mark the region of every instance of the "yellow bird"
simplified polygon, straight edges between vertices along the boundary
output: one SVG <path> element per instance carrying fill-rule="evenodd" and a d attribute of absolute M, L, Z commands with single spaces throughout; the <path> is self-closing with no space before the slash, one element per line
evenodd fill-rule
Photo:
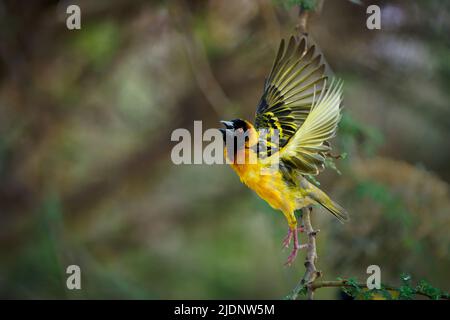
<path fill-rule="evenodd" d="M 296 210 L 320 204 L 342 222 L 348 219 L 348 213 L 321 190 L 305 178 L 306 175 L 316 175 L 324 169 L 325 158 L 330 155 L 331 146 L 327 141 L 335 136 L 338 123 L 341 117 L 340 113 L 342 98 L 342 83 L 338 81 L 327 82 L 325 67 L 320 54 L 315 54 L 315 46 L 308 45 L 305 37 L 298 42 L 292 36 L 286 47 L 283 39 L 270 73 L 264 84 L 264 91 L 256 111 L 255 125 L 246 120 L 238 119 L 222 122 L 227 129 L 221 129 L 225 143 L 224 153 L 226 158 L 243 183 L 253 190 L 275 209 L 280 210 L 286 218 L 289 226 L 288 233 L 283 242 L 284 247 L 288 247 L 293 237 L 293 249 L 286 263 L 290 265 L 295 259 L 300 246 L 298 238 L 297 221 L 295 215 Z"/>

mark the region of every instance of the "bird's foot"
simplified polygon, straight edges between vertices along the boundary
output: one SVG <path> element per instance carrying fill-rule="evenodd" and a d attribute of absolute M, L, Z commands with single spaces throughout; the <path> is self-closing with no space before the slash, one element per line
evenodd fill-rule
<path fill-rule="evenodd" d="M 289 233 L 288 231 L 288 234 L 286 238 L 289 238 L 289 242 L 290 242 L 290 238 L 294 237 L 294 244 L 293 249 L 287 260 L 288 261 L 284 264 L 287 266 L 291 266 L 294 261 L 295 261 L 298 251 L 301 249 L 307 248 L 309 246 L 306 244 L 301 245 L 299 244 L 298 235 L 298 229 L 293 229 L 295 230 L 290 230 L 291 232 Z"/>
<path fill-rule="evenodd" d="M 294 247 L 291 253 L 288 257 L 287 262 L 286 260 L 285 266 L 291 266 L 294 261 L 295 261 L 297 254 L 297 253 L 299 249 L 294 246 Z"/>
<path fill-rule="evenodd" d="M 288 232 L 285 238 L 284 239 L 282 245 L 283 243 L 283 248 L 288 248 L 292 239 L 293 232 L 289 227 Z"/>
<path fill-rule="evenodd" d="M 288 248 L 291 242 L 293 235 L 295 232 L 290 228 L 288 228 L 288 232 L 285 238 L 284 238 L 282 243 L 283 247 L 284 248 Z M 305 227 L 301 226 L 297 228 L 297 231 L 302 233 L 304 232 L 304 228 Z"/>
<path fill-rule="evenodd" d="M 294 247 L 285 264 L 285 266 L 291 266 L 295 260 L 297 256 L 297 254 L 299 250 L 307 248 L 309 246 L 306 244 L 301 244 L 303 245 L 294 246 Z"/>

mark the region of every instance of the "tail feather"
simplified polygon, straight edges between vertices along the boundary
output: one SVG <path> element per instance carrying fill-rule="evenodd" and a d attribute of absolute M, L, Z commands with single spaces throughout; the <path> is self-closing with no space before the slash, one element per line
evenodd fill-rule
<path fill-rule="evenodd" d="M 349 220 L 349 217 L 347 212 L 345 209 L 335 202 L 328 198 L 328 201 L 318 202 L 332 214 L 341 222 L 344 223 L 344 222 Z"/>
<path fill-rule="evenodd" d="M 310 192 L 309 196 L 325 208 L 332 214 L 342 223 L 349 220 L 349 217 L 347 211 L 341 206 L 332 200 L 330 198 L 327 194 L 315 186 L 311 184 L 309 184 L 309 185 L 312 190 L 312 192 Z"/>

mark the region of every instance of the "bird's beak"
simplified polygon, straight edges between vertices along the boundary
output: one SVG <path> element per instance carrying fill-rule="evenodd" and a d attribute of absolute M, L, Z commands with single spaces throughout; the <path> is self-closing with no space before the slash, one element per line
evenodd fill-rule
<path fill-rule="evenodd" d="M 228 129 L 233 129 L 234 127 L 233 122 L 229 121 L 219 121 Z"/>

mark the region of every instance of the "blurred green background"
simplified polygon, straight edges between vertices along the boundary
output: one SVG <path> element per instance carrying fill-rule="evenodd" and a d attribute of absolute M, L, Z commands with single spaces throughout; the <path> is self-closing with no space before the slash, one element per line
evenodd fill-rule
<path fill-rule="evenodd" d="M 281 298 L 289 294 L 304 272 L 302 252 L 292 268 L 282 266 L 290 252 L 281 250 L 281 242 L 288 228 L 284 218 L 239 182 L 238 177 L 225 165 L 172 165 L 170 132 L 177 128 L 193 129 L 193 120 L 203 120 L 203 128 L 219 127 L 218 120 L 234 117 L 252 118 L 280 40 L 291 35 L 297 23 L 297 10 L 271 0 L 245 1 L 127 1 L 123 0 L 71 1 L 10 1 L 0 1 L 0 298 L 136 298 L 140 299 L 185 298 Z M 341 175 L 329 168 L 318 177 L 323 189 L 350 211 L 351 221 L 343 226 L 319 209 L 313 211 L 313 225 L 321 230 L 318 239 L 318 268 L 324 272 L 324 279 L 353 276 L 365 281 L 367 265 L 380 265 L 383 281 L 398 286 L 400 273 L 409 272 L 414 280 L 425 279 L 440 289 L 450 290 L 450 118 L 449 1 L 371 1 L 382 8 L 382 30 L 369 31 L 366 27 L 366 6 L 343 0 L 326 0 L 320 13 L 311 17 L 309 29 L 336 75 L 345 80 L 344 114 L 337 137 L 333 141 L 335 153 L 346 152 L 347 158 L 336 163 Z M 82 270 L 82 291 L 66 290 L 66 266 L 77 263 Z M 67 5 L 78 4 L 81 8 L 81 30 L 66 29 Z M 338 289 L 317 290 L 316 298 L 338 299 Z"/>

